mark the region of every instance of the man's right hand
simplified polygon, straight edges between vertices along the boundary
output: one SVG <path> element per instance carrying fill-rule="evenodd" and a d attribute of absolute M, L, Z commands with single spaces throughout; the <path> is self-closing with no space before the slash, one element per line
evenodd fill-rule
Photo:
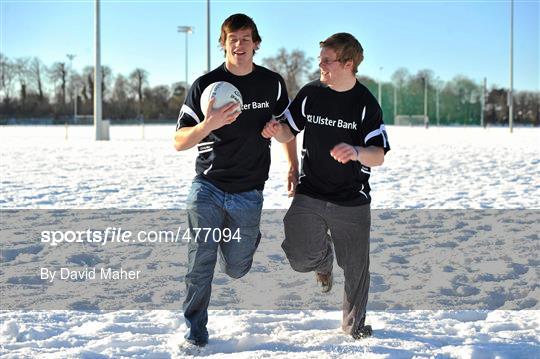
<path fill-rule="evenodd" d="M 290 167 L 287 176 L 287 183 L 288 197 L 293 197 L 295 193 L 297 183 L 298 183 L 299 172 L 297 167 Z"/>
<path fill-rule="evenodd" d="M 240 106 L 238 103 L 234 102 L 229 103 L 217 109 L 214 109 L 213 106 L 215 102 L 215 98 L 213 97 L 209 101 L 204 122 L 205 126 L 209 131 L 213 131 L 222 127 L 229 124 L 233 123 L 241 113 Z"/>

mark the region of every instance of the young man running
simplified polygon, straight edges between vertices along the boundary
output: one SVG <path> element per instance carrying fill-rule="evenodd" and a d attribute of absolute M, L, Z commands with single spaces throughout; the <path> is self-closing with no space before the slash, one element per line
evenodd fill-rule
<path fill-rule="evenodd" d="M 274 120 L 270 121 L 272 116 L 280 116 L 287 109 L 289 102 L 284 81 L 280 75 L 253 63 L 253 57 L 261 41 L 256 25 L 251 18 L 243 14 L 235 14 L 226 19 L 221 27 L 220 43 L 225 53 L 225 63 L 197 79 L 192 85 L 179 115 L 175 137 L 175 148 L 179 151 L 197 146 L 196 174 L 187 201 L 188 220 L 191 236 L 188 249 L 188 271 L 186 277 L 186 296 L 183 307 L 186 323 L 189 329 L 185 337 L 189 343 L 203 347 L 208 341 L 207 322 L 212 280 L 218 252 L 222 270 L 233 278 L 240 278 L 249 271 L 261 237 L 259 228 L 263 199 L 264 184 L 268 177 L 270 162 L 270 140 L 260 135 L 266 123 L 271 121 L 277 140 L 281 139 L 287 125 L 276 125 Z M 240 112 L 237 104 L 229 104 L 217 109 L 212 109 L 214 99 L 209 102 L 206 118 L 200 106 L 201 94 L 207 86 L 218 81 L 227 81 L 237 87 L 242 95 L 244 104 Z M 205 240 L 200 231 L 205 228 L 221 232 L 220 236 L 236 235 L 234 239 L 227 241 Z"/>
<path fill-rule="evenodd" d="M 355 76 L 358 66 L 363 61 L 363 50 L 359 42 L 349 33 L 336 33 L 320 43 L 320 80 L 311 82 L 302 88 L 286 112 L 289 126 L 294 135 L 304 130 L 302 156 L 302 170 L 295 190 L 298 165 L 295 140 L 287 143 L 287 155 L 290 164 L 289 189 L 290 194 L 294 192 L 294 199 L 284 219 L 285 239 L 282 246 L 293 269 L 300 272 L 314 271 L 324 293 L 330 291 L 332 286 L 333 246 L 338 264 L 344 271 L 345 280 L 342 329 L 356 339 L 372 335 L 371 327 L 365 324 L 369 284 L 370 188 L 368 181 L 372 167 L 382 165 L 385 153 L 390 149 L 380 106 L 367 88 L 359 83 Z"/>

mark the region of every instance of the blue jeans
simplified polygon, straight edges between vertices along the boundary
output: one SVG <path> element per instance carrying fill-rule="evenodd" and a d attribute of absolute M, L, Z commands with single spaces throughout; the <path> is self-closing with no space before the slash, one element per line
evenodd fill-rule
<path fill-rule="evenodd" d="M 232 278 L 241 278 L 250 270 L 253 260 L 253 256 L 258 246 L 261 236 L 259 229 L 263 199 L 262 191 L 256 190 L 238 193 L 231 193 L 225 192 L 216 187 L 208 181 L 200 177 L 195 177 L 187 201 L 188 224 L 191 232 L 191 237 L 188 247 L 188 271 L 185 278 L 186 286 L 186 298 L 183 305 L 184 315 L 189 330 L 185 338 L 192 341 L 207 343 L 208 339 L 208 334 L 206 326 L 208 321 L 208 309 L 211 293 L 211 285 L 218 251 L 220 255 L 220 265 L 223 271 Z M 217 233 L 215 238 L 219 239 L 219 231 L 228 228 L 233 233 L 239 231 L 240 240 L 232 239 L 230 241 L 214 240 L 211 233 L 205 241 L 206 231 L 199 231 L 197 239 L 197 228 L 209 228 Z"/>

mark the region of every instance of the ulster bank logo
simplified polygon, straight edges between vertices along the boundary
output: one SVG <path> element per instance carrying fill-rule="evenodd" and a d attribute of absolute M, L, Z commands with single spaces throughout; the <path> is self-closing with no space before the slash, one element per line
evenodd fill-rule
<path fill-rule="evenodd" d="M 262 109 L 266 109 L 270 108 L 270 106 L 269 101 L 259 102 L 252 101 L 254 102 L 243 104 L 242 106 L 242 110 Z"/>
<path fill-rule="evenodd" d="M 315 115 L 307 114 L 305 109 L 307 100 L 307 96 L 303 101 L 301 107 L 301 111 L 302 115 L 306 118 L 307 122 L 319 125 L 322 125 L 334 127 L 346 129 L 357 130 L 357 123 L 353 121 L 354 122 L 348 122 L 341 119 L 333 120 L 335 119 L 329 119 L 328 117 L 324 117 L 320 115 Z"/>
<path fill-rule="evenodd" d="M 357 126 L 356 122 L 348 122 L 341 119 L 333 120 L 335 119 L 329 119 L 328 117 L 324 117 L 319 115 L 315 115 L 307 114 L 306 117 L 307 121 L 314 124 L 321 125 L 329 126 L 346 129 L 356 130 Z"/>

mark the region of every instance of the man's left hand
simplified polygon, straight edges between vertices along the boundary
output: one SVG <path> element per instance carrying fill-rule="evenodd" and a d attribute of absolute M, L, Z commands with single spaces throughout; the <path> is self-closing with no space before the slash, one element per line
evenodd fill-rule
<path fill-rule="evenodd" d="M 271 119 L 271 120 L 267 122 L 261 133 L 263 137 L 268 139 L 276 136 L 277 135 L 281 125 L 276 119 Z"/>
<path fill-rule="evenodd" d="M 344 164 L 350 161 L 354 161 L 358 159 L 358 153 L 355 147 L 345 143 L 340 143 L 334 147 L 330 152 L 331 156 L 337 161 Z"/>

